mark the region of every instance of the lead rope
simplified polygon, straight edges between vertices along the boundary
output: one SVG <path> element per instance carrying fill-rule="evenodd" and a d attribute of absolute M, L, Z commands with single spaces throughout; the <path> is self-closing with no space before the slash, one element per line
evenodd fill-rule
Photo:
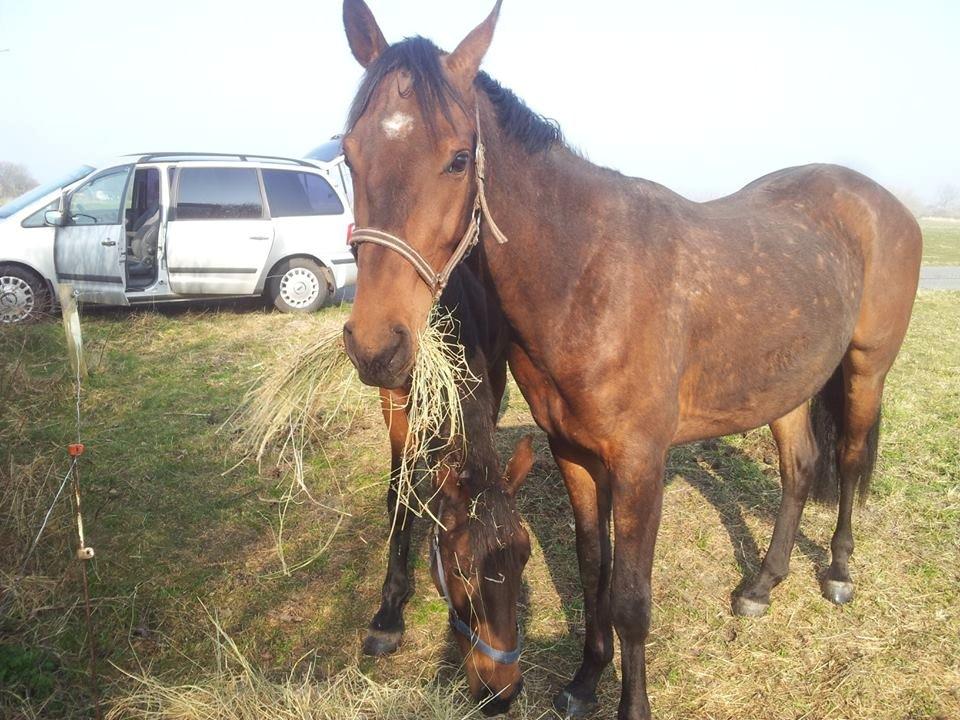
<path fill-rule="evenodd" d="M 73 495 L 78 541 L 76 557 L 80 563 L 82 577 L 86 627 L 88 639 L 89 659 L 90 696 L 94 709 L 94 717 L 99 720 L 101 716 L 96 659 L 96 640 L 93 626 L 87 569 L 87 564 L 94 556 L 94 550 L 85 543 L 81 505 L 81 489 L 79 469 L 79 459 L 85 449 L 81 439 L 81 394 L 82 390 L 81 377 L 81 345 L 76 346 L 77 357 L 75 382 L 76 392 L 76 416 L 77 442 L 68 446 L 68 452 L 72 459 L 71 472 L 73 483 Z"/>

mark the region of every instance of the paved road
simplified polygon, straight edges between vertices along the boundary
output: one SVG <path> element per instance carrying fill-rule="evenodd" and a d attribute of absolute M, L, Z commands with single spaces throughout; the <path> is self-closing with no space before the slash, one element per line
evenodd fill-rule
<path fill-rule="evenodd" d="M 960 290 L 960 266 L 922 266 L 920 276 L 920 289 L 947 290 Z"/>

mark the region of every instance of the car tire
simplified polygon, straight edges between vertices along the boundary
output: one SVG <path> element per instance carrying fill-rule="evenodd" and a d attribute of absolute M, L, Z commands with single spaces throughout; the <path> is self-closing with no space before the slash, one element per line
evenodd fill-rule
<path fill-rule="evenodd" d="M 306 313 L 318 310 L 326 303 L 330 295 L 330 289 L 325 270 L 316 262 L 307 258 L 291 258 L 280 263 L 275 267 L 268 281 L 268 291 L 270 299 L 278 310 L 289 313 Z"/>
<path fill-rule="evenodd" d="M 46 282 L 34 273 L 16 265 L 0 264 L 0 325 L 25 323 L 37 321 L 49 313 L 51 306 L 51 294 Z"/>

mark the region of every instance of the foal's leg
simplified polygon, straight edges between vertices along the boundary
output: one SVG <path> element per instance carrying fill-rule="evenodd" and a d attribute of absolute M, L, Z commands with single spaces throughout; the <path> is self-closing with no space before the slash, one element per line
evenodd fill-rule
<path fill-rule="evenodd" d="M 865 474 L 869 475 L 875 457 L 880 408 L 885 372 L 870 372 L 869 362 L 856 363 L 857 358 L 848 356 L 844 363 L 844 377 L 846 393 L 842 432 L 839 447 L 838 459 L 840 480 L 838 523 L 831 542 L 832 562 L 822 582 L 823 596 L 838 605 L 852 601 L 854 587 L 849 572 L 848 564 L 854 548 L 852 529 L 852 514 L 857 488 Z"/>
<path fill-rule="evenodd" d="M 655 543 L 661 515 L 663 492 L 663 474 L 667 446 L 652 443 L 632 450 L 633 455 L 618 462 L 613 466 L 612 487 L 612 503 L 615 539 L 615 550 L 610 597 L 612 619 L 620 640 L 622 660 L 622 691 L 618 714 L 619 720 L 647 720 L 651 717 L 646 688 L 645 643 L 650 627 L 652 598 L 651 575 Z"/>
<path fill-rule="evenodd" d="M 387 573 L 382 587 L 381 604 L 369 625 L 367 634 L 363 642 L 363 652 L 368 655 L 381 656 L 394 652 L 398 647 L 404 630 L 403 609 L 413 592 L 409 563 L 409 551 L 413 517 L 405 503 L 399 502 L 398 493 L 399 469 L 408 426 L 405 411 L 407 397 L 405 392 L 380 389 L 381 407 L 388 430 L 391 448 L 391 471 L 387 497 L 388 521 L 390 525 L 390 531 Z"/>
<path fill-rule="evenodd" d="M 782 498 L 771 541 L 759 574 L 755 580 L 733 599 L 733 610 L 736 615 L 759 616 L 766 611 L 770 603 L 770 591 L 786 577 L 789 571 L 790 556 L 795 543 L 796 534 L 804 506 L 811 486 L 817 455 L 817 449 L 810 421 L 810 405 L 806 402 L 786 415 L 770 424 L 779 452 L 779 460 L 782 485 Z"/>
<path fill-rule="evenodd" d="M 575 518 L 577 552 L 584 595 L 585 619 L 585 637 L 582 663 L 572 680 L 554 699 L 554 707 L 566 717 L 584 717 L 593 711 L 597 704 L 596 687 L 603 670 L 613 658 L 613 640 L 609 602 L 609 589 L 611 562 L 610 527 L 610 494 L 607 473 L 599 459 L 551 439 L 551 448 L 567 488 Z"/>
<path fill-rule="evenodd" d="M 413 518 L 405 503 L 398 503 L 396 467 L 391 475 L 387 498 L 388 520 L 391 526 L 387 572 L 382 588 L 381 603 L 368 628 L 363 644 L 364 655 L 383 656 L 398 650 L 404 629 L 403 608 L 413 593 L 409 562 L 409 552 Z"/>

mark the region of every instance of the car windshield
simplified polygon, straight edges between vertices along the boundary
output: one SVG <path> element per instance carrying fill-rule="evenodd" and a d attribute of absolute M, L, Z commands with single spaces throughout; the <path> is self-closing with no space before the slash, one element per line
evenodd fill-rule
<path fill-rule="evenodd" d="M 83 165 L 56 180 L 41 185 L 29 191 L 0 207 L 0 219 L 4 219 L 18 212 L 36 201 L 57 190 L 65 187 L 90 174 L 95 168 L 88 165 Z"/>

